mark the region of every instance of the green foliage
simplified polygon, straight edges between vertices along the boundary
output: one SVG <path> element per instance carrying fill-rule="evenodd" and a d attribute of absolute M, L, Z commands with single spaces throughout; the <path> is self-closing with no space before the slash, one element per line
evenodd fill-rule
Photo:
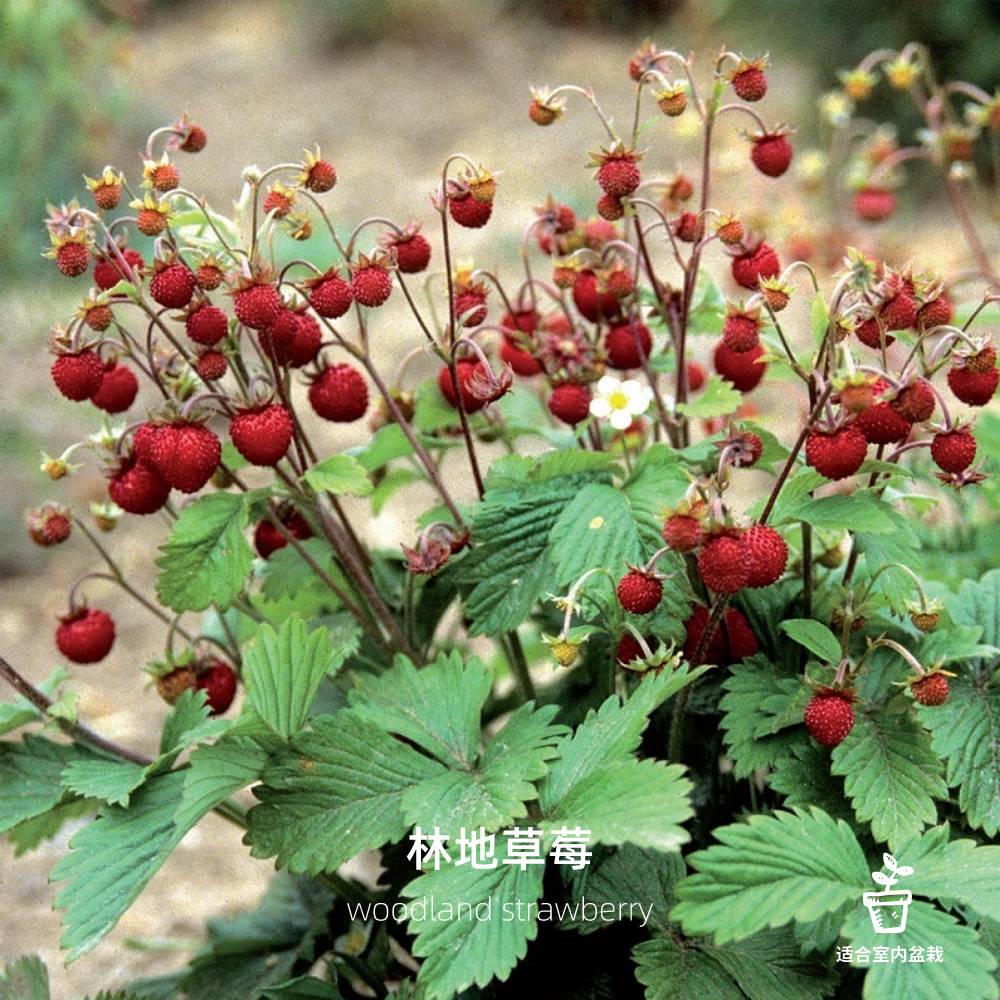
<path fill-rule="evenodd" d="M 308 484 L 319 492 L 328 491 L 337 495 L 347 494 L 357 496 L 366 496 L 371 494 L 374 488 L 365 468 L 355 457 L 347 454 L 334 454 L 307 470 L 303 477 Z"/>
<path fill-rule="evenodd" d="M 0 977 L 0 1000 L 50 1000 L 48 969 L 37 956 L 24 956 L 6 964 Z"/>
<path fill-rule="evenodd" d="M 807 649 L 825 663 L 832 664 L 838 663 L 841 657 L 841 644 L 831 630 L 820 622 L 810 619 L 788 619 L 780 623 L 780 628 L 791 638 Z"/>

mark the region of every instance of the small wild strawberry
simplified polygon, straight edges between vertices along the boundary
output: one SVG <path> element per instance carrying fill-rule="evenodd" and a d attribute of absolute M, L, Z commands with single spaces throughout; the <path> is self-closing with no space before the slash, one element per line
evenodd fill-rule
<path fill-rule="evenodd" d="M 733 351 L 721 339 L 714 350 L 713 361 L 716 372 L 741 392 L 749 392 L 759 384 L 763 377 L 767 368 L 766 362 L 758 363 L 758 359 L 765 353 L 763 345 L 759 343 L 751 349 L 740 352 Z"/>
<path fill-rule="evenodd" d="M 351 268 L 352 278 L 351 286 L 354 299 L 360 304 L 367 307 L 377 307 L 386 302 L 392 290 L 392 278 L 389 269 L 390 262 L 387 255 L 381 254 L 369 258 L 362 254 Z"/>
<path fill-rule="evenodd" d="M 29 511 L 26 516 L 26 524 L 29 535 L 37 545 L 48 547 L 60 544 L 70 537 L 72 530 L 72 520 L 69 508 L 56 503 L 49 502 L 39 508 Z"/>
<path fill-rule="evenodd" d="M 340 277 L 337 267 L 332 267 L 322 274 L 306 280 L 306 285 L 309 290 L 307 294 L 309 303 L 320 316 L 333 319 L 343 316 L 349 309 L 353 301 L 353 293 L 350 284 Z"/>
<path fill-rule="evenodd" d="M 255 330 L 260 330 L 270 325 L 282 307 L 282 300 L 276 288 L 267 281 L 256 279 L 245 279 L 241 278 L 232 292 L 234 307 L 237 319 L 245 326 Z"/>
<path fill-rule="evenodd" d="M 932 298 L 926 300 L 920 308 L 917 319 L 917 324 L 926 330 L 951 323 L 953 316 L 953 307 L 947 296 L 942 292 Z"/>
<path fill-rule="evenodd" d="M 750 527 L 742 536 L 740 541 L 749 570 L 745 585 L 752 588 L 766 587 L 776 582 L 784 573 L 788 556 L 788 546 L 778 532 L 768 526 L 756 524 Z"/>
<path fill-rule="evenodd" d="M 619 198 L 633 193 L 638 187 L 641 181 L 641 176 L 637 163 L 641 156 L 636 150 L 626 147 L 619 142 L 610 147 L 592 155 L 593 165 L 597 166 L 596 177 L 599 185 L 605 193 Z"/>
<path fill-rule="evenodd" d="M 968 428 L 961 427 L 939 432 L 934 435 L 931 444 L 931 456 L 939 468 L 948 473 L 961 473 L 973 463 L 977 449 L 976 439 Z"/>
<path fill-rule="evenodd" d="M 606 335 L 604 344 L 610 366 L 619 370 L 629 370 L 641 367 L 642 361 L 649 357 L 652 345 L 652 339 L 649 329 L 640 322 L 627 322 L 611 328 Z"/>
<path fill-rule="evenodd" d="M 230 707 L 237 689 L 237 677 L 231 666 L 220 659 L 212 658 L 199 663 L 196 669 L 196 688 L 205 691 L 207 704 L 212 716 L 220 715 Z"/>
<path fill-rule="evenodd" d="M 478 360 L 463 359 L 456 362 L 456 370 L 463 407 L 467 413 L 473 413 L 483 408 L 486 404 L 486 400 L 478 398 L 471 390 L 470 383 L 477 375 L 484 373 L 483 364 Z M 439 371 L 438 378 L 438 384 L 443 396 L 452 407 L 457 409 L 459 404 L 459 398 L 451 372 L 448 366 L 444 364 Z"/>
<path fill-rule="evenodd" d="M 222 309 L 207 302 L 194 305 L 185 318 L 185 329 L 188 337 L 196 343 L 205 346 L 213 346 L 226 337 L 228 332 L 228 317 Z"/>
<path fill-rule="evenodd" d="M 135 374 L 130 368 L 116 360 L 110 359 L 104 363 L 104 373 L 100 388 L 90 399 L 95 406 L 104 411 L 111 414 L 121 413 L 129 409 L 138 394 L 139 384 Z"/>
<path fill-rule="evenodd" d="M 866 186 L 859 189 L 854 196 L 854 210 L 861 219 L 868 222 L 881 222 L 893 214 L 897 206 L 897 200 L 895 195 L 890 189 L 873 186 Z"/>
<path fill-rule="evenodd" d="M 184 493 L 194 493 L 204 487 L 218 467 L 221 456 L 221 446 L 217 436 L 202 423 L 180 419 L 159 427 L 150 444 L 150 457 L 157 470 L 168 485 Z"/>
<path fill-rule="evenodd" d="M 931 672 L 910 682 L 910 689 L 916 702 L 925 706 L 935 707 L 943 704 L 947 701 L 949 694 L 949 683 L 946 675 L 941 672 Z"/>
<path fill-rule="evenodd" d="M 108 485 L 108 493 L 111 500 L 128 513 L 139 515 L 148 515 L 159 511 L 169 498 L 170 488 L 150 460 L 134 456 L 120 460 L 117 467 L 111 472 Z"/>
<path fill-rule="evenodd" d="M 254 547 L 260 557 L 267 560 L 273 552 L 285 547 L 289 543 L 283 533 L 268 519 L 263 519 L 257 525 L 254 531 Z M 294 508 L 289 508 L 278 515 L 280 521 L 295 539 L 304 540 L 312 537 L 313 533 L 306 520 Z"/>
<path fill-rule="evenodd" d="M 588 418 L 591 399 L 590 390 L 584 385 L 573 382 L 566 382 L 554 387 L 547 404 L 550 413 L 560 421 L 574 427 Z"/>
<path fill-rule="evenodd" d="M 993 367 L 985 371 L 977 371 L 967 363 L 963 365 L 956 365 L 949 368 L 946 381 L 956 398 L 970 406 L 984 406 L 992 400 L 1000 378 L 1000 369 Z"/>
<path fill-rule="evenodd" d="M 410 223 L 400 232 L 393 231 L 383 235 L 380 241 L 385 248 L 395 251 L 398 270 L 404 274 L 419 273 L 426 270 L 431 258 L 432 251 L 430 243 L 419 231 L 419 223 Z"/>
<path fill-rule="evenodd" d="M 911 423 L 918 423 L 928 420 L 933 414 L 936 404 L 936 398 L 930 384 L 924 378 L 916 378 L 900 389 L 890 404 L 893 410 L 900 416 Z"/>
<path fill-rule="evenodd" d="M 591 322 L 598 322 L 601 318 L 615 318 L 620 312 L 620 302 L 613 293 L 600 287 L 597 275 L 591 270 L 583 270 L 577 274 L 572 287 L 573 301 L 580 313 Z"/>
<path fill-rule="evenodd" d="M 325 193 L 329 191 L 337 184 L 337 173 L 333 164 L 326 160 L 321 158 L 318 147 L 315 154 L 307 150 L 297 179 L 306 189 L 315 193 Z"/>
<path fill-rule="evenodd" d="M 759 307 L 747 309 L 742 306 L 731 303 L 728 307 L 723 323 L 722 334 L 723 342 L 730 351 L 741 353 L 752 350 L 759 345 L 760 319 L 760 312 Z"/>
<path fill-rule="evenodd" d="M 158 304 L 167 308 L 179 309 L 188 305 L 193 295 L 196 285 L 195 275 L 187 266 L 179 261 L 163 261 L 157 260 L 154 265 L 155 270 L 149 286 L 150 295 Z"/>
<path fill-rule="evenodd" d="M 840 480 L 855 474 L 864 462 L 867 452 L 868 442 L 861 432 L 852 424 L 836 430 L 826 431 L 814 429 L 810 432 L 806 442 L 806 460 L 808 465 L 827 478 L 833 480 Z"/>
<path fill-rule="evenodd" d="M 822 746 L 832 748 L 842 743 L 854 726 L 854 713 L 852 705 L 852 697 L 848 692 L 825 688 L 817 692 L 812 698 L 805 709 L 803 721 L 811 736 Z"/>
<path fill-rule="evenodd" d="M 733 594 L 747 584 L 750 567 L 740 539 L 727 534 L 720 534 L 713 537 L 704 544 L 698 558 L 698 567 L 702 580 L 709 589 L 720 594 Z"/>
<path fill-rule="evenodd" d="M 675 551 L 682 552 L 692 551 L 700 545 L 703 537 L 703 530 L 701 522 L 697 517 L 679 513 L 670 514 L 665 520 L 662 529 L 662 536 L 665 544 Z"/>
<path fill-rule="evenodd" d="M 471 192 L 449 194 L 447 199 L 448 211 L 454 221 L 465 228 L 481 228 L 488 222 L 492 214 L 493 206 L 492 201 L 481 201 L 473 196 Z"/>
<path fill-rule="evenodd" d="M 657 575 L 639 568 L 631 568 L 618 582 L 616 592 L 621 607 L 628 612 L 641 615 L 650 613 L 658 606 L 662 598 L 663 589 L 661 578 Z"/>
<path fill-rule="evenodd" d="M 101 291 L 107 291 L 126 278 L 120 262 L 114 254 L 106 255 L 101 254 L 95 262 L 93 274 L 94 283 Z M 134 272 L 140 271 L 145 265 L 142 255 L 131 247 L 123 247 L 119 250 L 123 259 Z"/>
<path fill-rule="evenodd" d="M 309 400 L 314 410 L 320 417 L 333 422 L 351 422 L 364 416 L 368 406 L 368 391 L 366 383 L 360 373 L 348 364 L 341 363 L 323 368 L 310 384 L 308 394 Z"/>
<path fill-rule="evenodd" d="M 733 279 L 741 286 L 754 291 L 758 289 L 758 282 L 760 278 L 776 277 L 781 269 L 780 261 L 774 249 L 766 243 L 760 243 L 755 247 L 743 253 L 733 257 L 731 267 Z"/>
<path fill-rule="evenodd" d="M 750 102 L 760 101 L 765 96 L 767 89 L 767 78 L 764 71 L 767 64 L 766 56 L 752 60 L 740 59 L 735 69 L 728 74 L 728 78 L 736 94 L 743 100 Z"/>
<path fill-rule="evenodd" d="M 115 627 L 113 619 L 104 611 L 80 606 L 71 610 L 68 614 L 60 619 L 60 623 L 56 631 L 56 644 L 60 652 L 70 661 L 80 664 L 88 664 L 97 662 L 105 658 L 112 648 L 115 638 Z"/>
<path fill-rule="evenodd" d="M 289 411 L 282 405 L 275 403 L 257 405 L 237 411 L 230 423 L 230 436 L 236 449 L 250 464 L 267 467 L 276 465 L 285 455 L 293 437 L 294 423 Z"/>
<path fill-rule="evenodd" d="M 751 159 L 759 171 L 769 177 L 779 177 L 787 171 L 793 157 L 793 150 L 788 138 L 788 133 L 782 129 L 772 132 L 767 132 L 752 137 Z"/>
<path fill-rule="evenodd" d="M 225 355 L 219 351 L 211 349 L 200 351 L 196 359 L 194 367 L 199 377 L 206 382 L 216 381 L 224 377 L 228 369 L 228 362 Z"/>
<path fill-rule="evenodd" d="M 53 254 L 57 267 L 62 274 L 69 277 L 76 277 L 84 273 L 89 265 L 89 252 L 87 246 L 85 234 L 81 233 L 77 236 L 72 236 L 62 239 L 54 238 L 54 244 L 55 248 Z"/>
<path fill-rule="evenodd" d="M 104 366 L 99 357 L 93 350 L 84 349 L 79 351 L 58 353 L 51 367 L 51 376 L 60 393 L 69 400 L 78 402 L 90 399 L 100 390 L 104 377 Z"/>

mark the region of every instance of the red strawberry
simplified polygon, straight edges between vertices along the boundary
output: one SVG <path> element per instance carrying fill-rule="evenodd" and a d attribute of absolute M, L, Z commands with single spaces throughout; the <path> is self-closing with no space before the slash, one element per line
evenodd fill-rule
<path fill-rule="evenodd" d="M 697 518 L 681 514 L 672 514 L 665 519 L 662 530 L 662 536 L 666 545 L 677 552 L 686 552 L 694 550 L 701 544 L 703 533 L 701 522 Z"/>
<path fill-rule="evenodd" d="M 108 360 L 104 365 L 103 379 L 100 388 L 91 398 L 91 402 L 100 409 L 108 413 L 115 414 L 126 411 L 133 404 L 139 389 L 139 384 L 135 374 L 131 369 L 115 360 Z"/>
<path fill-rule="evenodd" d="M 905 441 L 912 429 L 911 424 L 896 412 L 889 402 L 878 402 L 857 416 L 852 425 L 858 428 L 870 444 L 881 445 Z"/>
<path fill-rule="evenodd" d="M 72 532 L 72 523 L 69 508 L 50 502 L 37 509 L 27 512 L 26 523 L 29 535 L 36 544 L 47 547 L 59 544 L 68 539 Z"/>
<path fill-rule="evenodd" d="M 469 191 L 462 194 L 450 194 L 447 200 L 449 213 L 454 221 L 465 228 L 481 228 L 487 223 L 491 216 L 493 208 L 493 201 L 482 201 L 473 196 Z"/>
<path fill-rule="evenodd" d="M 185 327 L 188 337 L 196 343 L 207 346 L 213 346 L 226 337 L 228 330 L 228 319 L 226 313 L 217 306 L 206 303 L 198 306 L 189 313 L 185 321 Z"/>
<path fill-rule="evenodd" d="M 933 461 L 945 472 L 957 474 L 962 472 L 971 465 L 975 458 L 977 449 L 976 439 L 967 428 L 957 428 L 950 431 L 941 431 L 934 435 L 930 448 Z"/>
<path fill-rule="evenodd" d="M 308 392 L 310 404 L 320 417 L 335 422 L 351 422 L 364 416 L 368 406 L 368 388 L 360 372 L 348 364 L 341 363 L 324 368 L 312 382 Z"/>
<path fill-rule="evenodd" d="M 400 234 L 393 233 L 383 238 L 383 244 L 388 248 L 395 248 L 397 264 L 399 271 L 406 274 L 423 272 L 430 262 L 432 251 L 430 243 L 418 230 L 414 229 L 410 231 L 406 230 Z"/>
<path fill-rule="evenodd" d="M 281 404 L 271 403 L 237 411 L 230 424 L 230 436 L 236 449 L 251 464 L 265 467 L 276 465 L 286 453 L 294 435 L 294 423 L 289 411 Z"/>
<path fill-rule="evenodd" d="M 568 382 L 556 386 L 550 396 L 547 405 L 550 413 L 560 421 L 571 426 L 575 426 L 585 420 L 589 414 L 589 410 L 591 398 L 590 392 L 586 386 L 578 383 Z"/>
<path fill-rule="evenodd" d="M 744 615 L 737 608 L 726 608 L 722 622 L 716 629 L 700 659 L 704 663 L 713 663 L 719 666 L 726 666 L 758 653 L 759 645 Z M 701 642 L 710 616 L 707 608 L 699 604 L 685 623 L 686 638 L 683 649 L 684 658 L 691 662 Z"/>
<path fill-rule="evenodd" d="M 195 363 L 195 369 L 200 378 L 207 382 L 216 381 L 224 377 L 228 369 L 228 362 L 224 354 L 218 351 L 209 349 L 199 354 Z"/>
<path fill-rule="evenodd" d="M 877 350 L 881 348 L 883 336 L 886 349 L 895 342 L 895 338 L 887 330 L 883 331 L 876 317 L 872 316 L 862 321 L 855 330 L 859 340 L 867 346 Z"/>
<path fill-rule="evenodd" d="M 205 262 L 198 266 L 195 272 L 197 284 L 202 290 L 209 291 L 218 288 L 222 283 L 224 276 L 222 269 L 216 264 L 212 262 Z"/>
<path fill-rule="evenodd" d="M 111 500 L 128 513 L 139 515 L 146 515 L 154 513 L 161 509 L 169 497 L 170 489 L 156 468 L 150 461 L 134 456 L 122 461 L 109 480 L 108 491 Z"/>
<path fill-rule="evenodd" d="M 761 67 L 749 63 L 746 68 L 738 71 L 732 76 L 731 81 L 735 93 L 743 100 L 750 102 L 757 102 L 765 96 L 767 89 L 767 78 Z"/>
<path fill-rule="evenodd" d="M 206 484 L 218 467 L 221 456 L 221 445 L 216 435 L 203 424 L 181 419 L 171 423 L 162 425 L 157 430 L 150 443 L 150 457 L 166 484 L 187 494 L 197 492 Z"/>
<path fill-rule="evenodd" d="M 321 159 L 309 154 L 301 180 L 305 188 L 315 193 L 325 193 L 329 191 L 337 184 L 337 173 L 335 167 L 328 161 Z"/>
<path fill-rule="evenodd" d="M 716 372 L 725 379 L 731 382 L 735 388 L 742 392 L 750 392 L 761 382 L 767 368 L 766 362 L 758 363 L 757 361 L 765 352 L 763 345 L 758 343 L 756 347 L 742 352 L 732 351 L 721 339 L 714 350 L 713 359 Z"/>
<path fill-rule="evenodd" d="M 157 237 L 166 229 L 168 215 L 154 207 L 143 207 L 138 210 L 136 217 L 136 227 L 141 234 L 150 237 Z"/>
<path fill-rule="evenodd" d="M 637 660 L 641 659 L 644 655 L 640 643 L 631 632 L 626 632 L 621 637 L 616 648 L 616 660 L 619 665 L 625 666 Z"/>
<path fill-rule="evenodd" d="M 779 131 L 752 137 L 751 159 L 760 172 L 770 177 L 778 177 L 785 173 L 789 166 L 793 157 L 793 150 L 786 133 Z"/>
<path fill-rule="evenodd" d="M 695 361 L 686 362 L 687 386 L 689 392 L 696 392 L 704 385 L 707 379 L 707 374 L 705 368 L 699 363 Z"/>
<path fill-rule="evenodd" d="M 749 351 L 758 346 L 760 325 L 759 314 L 757 310 L 746 311 L 740 306 L 730 306 L 723 322 L 722 335 L 723 342 L 730 351 L 740 353 Z"/>
<path fill-rule="evenodd" d="M 95 261 L 93 276 L 95 285 L 103 291 L 108 290 L 125 278 L 117 258 L 102 256 Z M 123 247 L 120 252 L 125 261 L 135 273 L 145 267 L 144 260 L 139 252 L 129 247 Z"/>
<path fill-rule="evenodd" d="M 948 384 L 956 398 L 970 406 L 983 406 L 990 402 L 1000 380 L 1000 370 L 994 368 L 985 372 L 977 372 L 967 366 L 954 366 L 948 369 L 947 378 Z"/>
<path fill-rule="evenodd" d="M 641 176 L 637 163 L 639 157 L 634 150 L 626 148 L 619 143 L 612 149 L 597 155 L 595 160 L 599 165 L 595 176 L 599 185 L 605 193 L 619 198 L 633 193 L 638 187 L 641 181 Z"/>
<path fill-rule="evenodd" d="M 649 329 L 640 322 L 626 323 L 610 328 L 605 339 L 605 348 L 610 366 L 619 370 L 628 370 L 640 367 L 643 359 L 648 358 L 652 347 L 652 339 Z"/>
<path fill-rule="evenodd" d="M 924 302 L 918 313 L 918 325 L 927 330 L 937 326 L 950 324 L 953 317 L 953 308 L 951 302 L 943 292 L 935 297 Z"/>
<path fill-rule="evenodd" d="M 865 460 L 868 443 L 862 432 L 852 424 L 833 431 L 811 430 L 806 442 L 806 463 L 827 478 L 833 480 L 840 480 L 855 474 Z"/>
<path fill-rule="evenodd" d="M 774 249 L 766 243 L 761 243 L 755 248 L 732 258 L 731 271 L 734 280 L 743 287 L 753 290 L 758 290 L 758 278 L 776 277 L 781 269 L 780 261 Z"/>
<path fill-rule="evenodd" d="M 197 674 L 196 687 L 206 692 L 206 702 L 213 717 L 226 712 L 234 699 L 237 687 L 237 678 L 231 667 L 222 660 L 213 658 L 200 664 Z"/>
<path fill-rule="evenodd" d="M 673 231 L 676 237 L 682 241 L 690 243 L 694 242 L 698 235 L 699 222 L 697 213 L 692 212 L 683 212 L 673 223 Z"/>
<path fill-rule="evenodd" d="M 847 737 L 854 725 L 854 714 L 850 695 L 844 692 L 824 689 L 814 695 L 805 709 L 803 721 L 811 736 L 821 745 L 827 747 L 836 747 Z"/>
<path fill-rule="evenodd" d="M 465 317 L 462 321 L 462 327 L 472 327 L 477 326 L 484 322 L 487 316 L 488 309 L 486 304 L 487 298 L 485 289 L 480 284 L 457 289 L 454 297 L 453 308 L 453 314 L 456 320 Z"/>
<path fill-rule="evenodd" d="M 930 385 L 924 378 L 916 378 L 900 390 L 890 404 L 893 410 L 900 416 L 911 423 L 917 423 L 929 420 L 935 410 L 936 398 Z"/>
<path fill-rule="evenodd" d="M 104 378 L 104 366 L 96 353 L 88 348 L 75 353 L 65 353 L 57 355 L 51 367 L 51 375 L 57 388 L 65 398 L 78 402 L 92 398 L 100 389 Z"/>
<path fill-rule="evenodd" d="M 178 144 L 178 148 L 185 152 L 193 154 L 200 152 L 204 149 L 207 142 L 207 135 L 203 127 L 195 123 L 186 123 Z"/>
<path fill-rule="evenodd" d="M 709 589 L 720 594 L 733 594 L 747 584 L 750 569 L 740 539 L 723 533 L 712 538 L 704 544 L 698 558 L 698 567 L 702 580 Z"/>
<path fill-rule="evenodd" d="M 943 704 L 947 701 L 949 693 L 949 686 L 947 677 L 944 673 L 932 672 L 910 683 L 910 689 L 916 702 L 922 705 L 929 706 L 938 706 Z"/>
<path fill-rule="evenodd" d="M 258 340 L 263 351 L 269 355 L 273 355 L 275 361 L 280 364 L 287 364 L 289 352 L 298 330 L 299 324 L 299 314 L 288 308 L 282 308 L 274 320 L 269 326 L 258 333 Z"/>
<path fill-rule="evenodd" d="M 527 377 L 539 374 L 543 370 L 540 362 L 529 352 L 520 348 L 516 342 L 508 336 L 504 336 L 500 348 L 500 357 L 502 361 L 509 365 L 516 374 Z"/>
<path fill-rule="evenodd" d="M 863 220 L 869 222 L 879 222 L 885 220 L 894 213 L 897 207 L 897 200 L 895 194 L 889 189 L 872 186 L 866 186 L 858 190 L 854 196 L 854 208 L 857 215 Z"/>
<path fill-rule="evenodd" d="M 233 294 L 234 308 L 237 318 L 243 325 L 255 330 L 266 328 L 274 321 L 283 305 L 280 295 L 272 284 L 255 282 L 238 288 Z"/>
<path fill-rule="evenodd" d="M 180 180 L 179 171 L 174 164 L 167 162 L 161 162 L 152 167 L 148 174 L 148 180 L 152 182 L 152 187 L 163 194 L 174 189 L 178 186 Z"/>
<path fill-rule="evenodd" d="M 62 274 L 69 277 L 75 277 L 85 273 L 89 264 L 89 253 L 85 243 L 71 240 L 59 245 L 55 253 L 56 264 Z"/>
<path fill-rule="evenodd" d="M 903 330 L 915 326 L 919 309 L 919 303 L 905 284 L 895 295 L 884 303 L 880 310 L 880 316 L 887 330 Z"/>
<path fill-rule="evenodd" d="M 623 609 L 634 614 L 648 614 L 658 606 L 662 598 L 663 586 L 660 578 L 639 568 L 631 568 L 619 581 L 616 591 L 619 602 Z"/>
<path fill-rule="evenodd" d="M 590 249 L 597 251 L 602 249 L 606 243 L 617 238 L 619 234 L 617 229 L 611 221 L 600 218 L 594 218 L 586 221 L 583 227 L 583 237 L 585 245 Z"/>
<path fill-rule="evenodd" d="M 113 313 L 111 309 L 107 304 L 101 303 L 97 303 L 84 307 L 84 316 L 86 324 L 92 329 L 98 332 L 102 332 L 108 329 L 113 319 Z"/>
<path fill-rule="evenodd" d="M 273 552 L 285 547 L 288 543 L 287 539 L 269 519 L 263 519 L 257 525 L 254 532 L 254 547 L 261 558 L 268 559 Z M 298 512 L 292 510 L 281 515 L 280 519 L 294 538 L 301 540 L 310 538 L 314 535 L 307 522 Z"/>
<path fill-rule="evenodd" d="M 619 196 L 608 194 L 604 194 L 599 199 L 596 206 L 598 214 L 604 219 L 613 222 L 621 219 L 624 215 L 624 206 Z"/>
<path fill-rule="evenodd" d="M 382 305 L 390 296 L 392 289 L 392 279 L 384 257 L 380 256 L 372 259 L 362 256 L 352 270 L 353 274 L 351 287 L 354 298 L 359 304 L 368 307 L 376 307 Z"/>
<path fill-rule="evenodd" d="M 196 285 L 196 279 L 194 274 L 187 266 L 180 262 L 166 263 L 157 261 L 155 266 L 156 270 L 150 282 L 149 291 L 155 302 L 164 307 L 177 309 L 185 307 L 191 301 Z"/>
<path fill-rule="evenodd" d="M 461 393 L 462 403 L 466 413 L 472 413 L 482 409 L 486 401 L 478 398 L 473 394 L 469 386 L 470 381 L 479 373 L 485 374 L 483 366 L 479 360 L 463 360 L 456 361 L 456 371 Z M 454 408 L 458 408 L 458 393 L 449 369 L 446 365 L 441 367 L 438 376 L 438 385 L 447 402 Z"/>
<path fill-rule="evenodd" d="M 115 627 L 113 619 L 103 610 L 81 607 L 72 610 L 65 616 L 61 618 L 55 636 L 57 647 L 66 658 L 75 663 L 84 664 L 94 663 L 103 659 L 111 650 L 115 637 Z"/>
<path fill-rule="evenodd" d="M 599 290 L 597 277 L 592 270 L 585 270 L 578 273 L 573 285 L 572 292 L 574 303 L 581 314 L 591 322 L 597 322 L 602 318 L 611 318 L 617 316 L 620 310 L 618 299 L 612 292 Z"/>
<path fill-rule="evenodd" d="M 767 526 L 758 524 L 750 527 L 743 535 L 740 541 L 749 570 L 745 586 L 753 588 L 766 587 L 776 582 L 784 573 L 788 556 L 788 546 L 778 532 Z"/>
<path fill-rule="evenodd" d="M 323 336 L 319 323 L 314 316 L 303 311 L 297 314 L 297 328 L 293 339 L 288 349 L 288 364 L 293 368 L 300 368 L 310 363 L 316 359 L 321 348 Z"/>

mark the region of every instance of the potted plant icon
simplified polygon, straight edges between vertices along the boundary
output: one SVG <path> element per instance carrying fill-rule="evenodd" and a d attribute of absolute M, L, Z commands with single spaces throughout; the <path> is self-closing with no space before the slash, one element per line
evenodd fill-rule
<path fill-rule="evenodd" d="M 873 881 L 884 887 L 881 891 L 864 893 L 863 902 L 869 913 L 875 933 L 894 934 L 902 933 L 906 927 L 908 909 L 913 894 L 908 890 L 894 890 L 893 887 L 898 878 L 913 875 L 913 870 L 910 866 L 900 865 L 890 853 L 883 853 L 884 866 L 889 869 L 889 875 L 880 871 L 871 873 Z"/>

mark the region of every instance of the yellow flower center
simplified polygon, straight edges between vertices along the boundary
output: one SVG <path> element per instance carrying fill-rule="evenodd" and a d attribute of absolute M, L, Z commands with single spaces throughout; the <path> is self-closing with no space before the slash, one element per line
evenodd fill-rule
<path fill-rule="evenodd" d="M 622 390 L 616 390 L 609 394 L 607 400 L 612 409 L 626 409 L 628 405 L 628 397 Z"/>

